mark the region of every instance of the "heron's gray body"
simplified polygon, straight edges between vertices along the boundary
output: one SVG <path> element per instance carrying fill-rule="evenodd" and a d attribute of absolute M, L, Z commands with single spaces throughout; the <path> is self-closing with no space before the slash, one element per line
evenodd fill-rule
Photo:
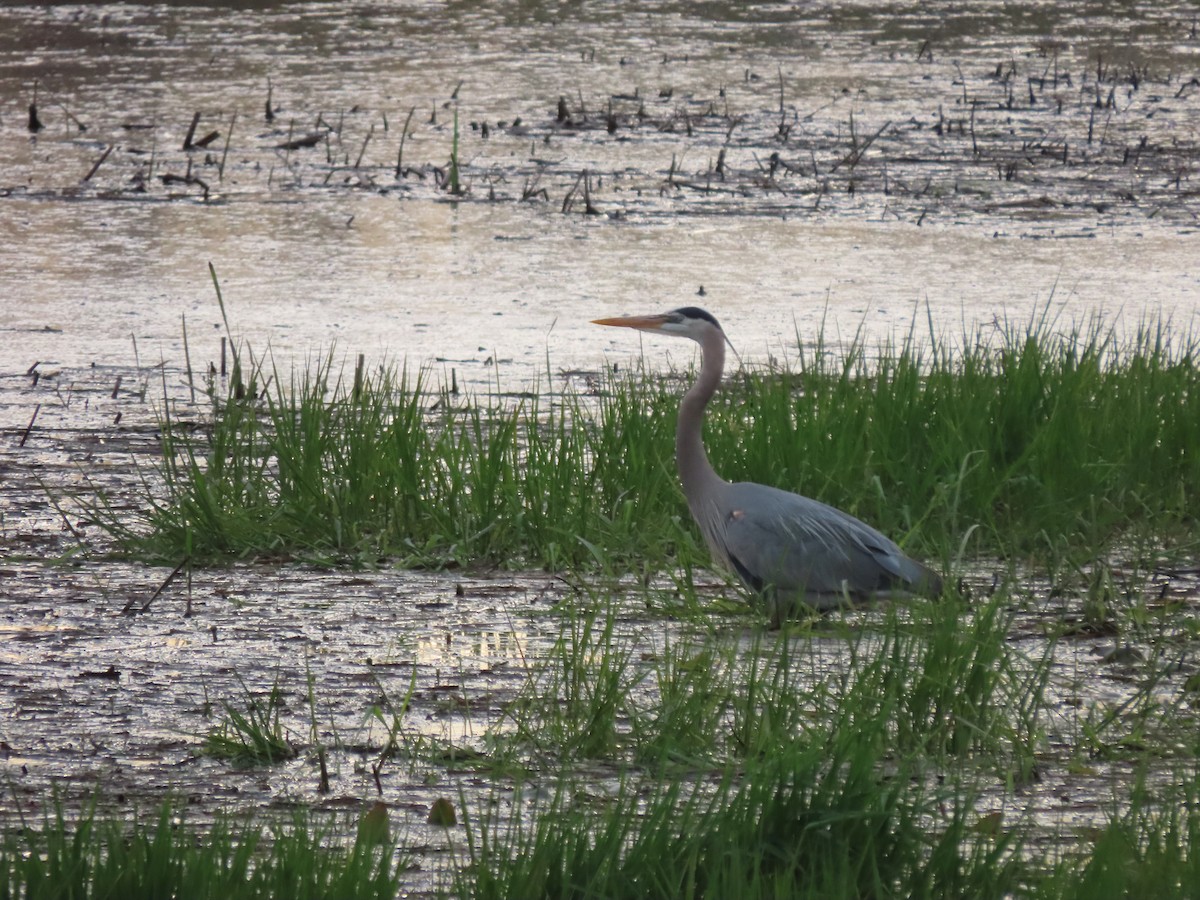
<path fill-rule="evenodd" d="M 822 610 L 898 593 L 941 592 L 940 577 L 908 556 L 891 539 L 849 514 L 814 499 L 769 486 L 749 482 L 725 483 L 717 488 L 718 502 L 697 504 L 691 510 L 715 559 L 740 577 L 751 590 L 767 599 L 775 616 L 795 610 L 802 604 Z"/>
<path fill-rule="evenodd" d="M 805 496 L 753 482 L 726 483 L 710 465 L 701 439 L 704 410 L 721 382 L 726 338 L 714 316 L 691 306 L 661 315 L 598 320 L 599 324 L 625 326 L 691 338 L 699 343 L 703 354 L 700 375 L 681 401 L 676 434 L 676 458 L 682 487 L 690 509 L 715 560 L 737 574 L 750 589 L 767 601 L 773 621 L 803 605 L 821 610 L 897 593 L 940 594 L 943 582 L 937 573 L 909 557 L 882 533 L 845 512 Z"/>

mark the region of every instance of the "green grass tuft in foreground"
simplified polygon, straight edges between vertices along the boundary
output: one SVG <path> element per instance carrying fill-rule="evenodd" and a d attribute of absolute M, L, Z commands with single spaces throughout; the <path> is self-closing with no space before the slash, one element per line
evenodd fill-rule
<path fill-rule="evenodd" d="M 133 522 L 105 512 L 103 500 L 92 502 L 98 519 L 137 556 L 201 562 L 252 556 L 301 557 L 367 562 L 387 557 L 418 566 L 493 564 L 561 569 L 582 565 L 646 571 L 708 562 L 676 483 L 672 453 L 679 380 L 639 374 L 608 378 L 597 396 L 577 393 L 512 402 L 454 397 L 387 367 L 345 383 L 329 356 L 282 377 L 258 360 L 245 360 L 201 428 L 163 413 L 163 467 Z M 949 565 L 967 553 L 1096 557 L 1140 534 L 1194 541 L 1196 522 L 1192 501 L 1200 489 L 1200 388 L 1196 342 L 1159 324 L 1122 341 L 1098 322 L 1063 333 L 1037 323 L 949 339 L 911 336 L 901 344 L 828 351 L 819 337 L 791 368 L 732 374 L 711 408 L 705 436 L 713 463 L 726 478 L 767 482 L 813 496 L 852 512 L 899 540 L 912 553 Z"/>
<path fill-rule="evenodd" d="M 510 785 L 464 811 L 465 842 L 450 895 L 483 898 L 792 898 L 1022 898 L 1195 897 L 1200 787 L 1192 761 L 1120 783 L 1113 810 L 1090 828 L 1029 806 L 1036 766 L 1057 766 L 1045 745 L 1046 686 L 1054 655 L 1031 660 L 1009 639 L 1012 597 L 1000 595 L 972 610 L 947 602 L 896 607 L 836 635 L 804 629 L 746 636 L 727 628 L 676 640 L 657 654 L 630 656 L 627 641 L 608 628 L 613 610 L 602 602 L 568 612 L 559 641 L 510 713 L 517 727 L 496 737 L 559 765 L 513 796 Z M 592 681 L 598 688 L 552 693 L 553 687 Z M 607 778 L 594 770 L 603 761 L 616 762 Z M 847 641 L 824 657 L 822 646 Z"/>
<path fill-rule="evenodd" d="M 60 812 L 39 830 L 27 827 L 20 833 L 8 832 L 0 840 L 0 897 L 29 899 L 113 897 L 123 900 L 275 900 L 279 898 L 354 897 L 392 900 L 398 893 L 401 865 L 393 860 L 393 848 L 357 841 L 348 849 L 330 848 L 323 832 L 310 828 L 302 817 L 287 825 L 217 823 L 203 833 L 181 825 L 169 803 L 164 805 L 152 826 L 97 817 L 94 809 L 75 822 L 68 822 Z"/>

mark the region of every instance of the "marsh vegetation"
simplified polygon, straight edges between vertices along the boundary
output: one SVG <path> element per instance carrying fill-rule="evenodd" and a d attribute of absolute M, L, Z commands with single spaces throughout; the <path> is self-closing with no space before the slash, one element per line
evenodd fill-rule
<path fill-rule="evenodd" d="M 366 660 L 374 700 L 313 674 L 311 651 L 271 675 L 237 666 L 196 722 L 199 756 L 242 771 L 292 766 L 299 796 L 321 797 L 348 775 L 385 798 L 397 783 L 429 784 L 441 803 L 446 866 L 430 888 L 468 896 L 573 896 L 584 883 L 601 896 L 759 896 L 1095 896 L 1093 886 L 1121 883 L 1123 891 L 1185 897 L 1192 882 L 1197 718 L 1195 522 L 1187 499 L 1198 489 L 1195 343 L 1150 323 L 1127 341 L 1095 321 L 1064 329 L 1041 318 L 954 337 L 922 328 L 897 344 L 804 345 L 796 359 L 732 374 L 706 431 L 713 462 L 730 477 L 770 476 L 875 521 L 960 583 L 944 597 L 795 621 L 775 633 L 732 583 L 712 580 L 674 480 L 670 433 L 684 372 L 655 373 L 645 366 L 575 378 L 565 392 L 470 396 L 403 368 L 340 367 L 333 352 L 287 372 L 237 346 L 227 378 L 212 377 L 200 408 L 164 395 L 159 416 L 161 455 L 128 502 L 86 482 L 73 498 L 126 555 L 172 568 L 150 600 L 125 611 L 155 617 L 164 603 L 191 603 L 213 567 L 265 563 L 359 571 L 365 583 L 399 567 L 461 572 L 545 570 L 555 585 L 549 602 L 501 608 L 517 648 L 505 662 L 430 674 L 403 650 L 395 662 Z M 104 859 L 116 825 L 55 820 L 6 845 L 5 864 L 11 883 L 35 885 L 64 850 Z M 422 848 L 386 826 L 367 865 L 359 813 L 346 814 L 330 862 L 392 885 Z M 198 853 L 244 843 L 221 816 Z M 166 840 L 162 823 L 137 827 L 134 847 Z M 179 871 L 169 840 L 143 864 Z M 278 600 L 253 616 L 279 615 Z"/>
<path fill-rule="evenodd" d="M 0 404 L 9 421 L 0 448 L 0 709 L 0 897 L 506 896 L 1195 897 L 1200 745 L 1198 496 L 1200 409 L 1195 330 L 1196 21 L 1187 4 L 980 3 L 932 16 L 924 4 L 369 3 L 76 8 L 41 4 L 0 8 L 1 272 Z M 709 562 L 676 485 L 671 450 L 676 401 L 692 371 L 687 357 L 600 355 L 590 317 L 694 302 L 718 309 L 744 359 L 711 409 L 706 441 L 719 472 L 807 493 L 855 513 L 952 577 L 946 597 L 797 618 L 780 630 Z M 231 287 L 239 332 L 210 301 L 203 261 L 213 260 Z"/>

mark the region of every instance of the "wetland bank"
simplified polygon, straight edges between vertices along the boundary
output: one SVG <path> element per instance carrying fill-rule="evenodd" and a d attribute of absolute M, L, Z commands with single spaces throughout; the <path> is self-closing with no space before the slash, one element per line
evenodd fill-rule
<path fill-rule="evenodd" d="M 1196 571 L 1195 178 L 1200 67 L 1194 13 L 1180 4 L 1133 12 L 1107 4 L 978 4 L 936 16 L 918 5 L 662 4 L 294 4 L 281 7 L 9 6 L 0 11 L 0 330 L 3 762 L 5 843 L 0 892 L 32 883 L 40 859 L 95 883 L 137 840 L 104 838 L 107 820 L 161 835 L 219 835 L 151 850 L 125 873 L 222 872 L 220 824 L 267 835 L 255 853 L 260 879 L 289 871 L 328 894 L 409 894 L 670 896 L 821 892 L 827 896 L 1187 896 L 1196 879 Z M 640 359 L 585 324 L 591 317 L 700 303 L 718 313 L 743 359 L 706 430 L 712 459 L 726 476 L 776 482 L 850 509 L 964 580 L 969 596 L 838 614 L 772 634 L 731 585 L 709 572 L 670 471 L 672 412 L 692 359 L 647 340 Z M 56 808 L 69 838 L 53 844 Z M 45 128 L 29 133 L 30 102 Z"/>

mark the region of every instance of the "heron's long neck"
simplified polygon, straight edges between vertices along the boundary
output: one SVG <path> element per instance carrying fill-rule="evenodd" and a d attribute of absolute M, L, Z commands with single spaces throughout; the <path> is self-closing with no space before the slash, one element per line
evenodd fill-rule
<path fill-rule="evenodd" d="M 696 381 L 682 399 L 678 417 L 676 440 L 676 452 L 677 466 L 686 496 L 690 499 L 702 495 L 704 486 L 722 483 L 720 478 L 709 463 L 702 439 L 704 410 L 721 382 L 725 353 L 723 335 L 714 330 L 701 342 L 702 358 L 701 371 Z"/>

